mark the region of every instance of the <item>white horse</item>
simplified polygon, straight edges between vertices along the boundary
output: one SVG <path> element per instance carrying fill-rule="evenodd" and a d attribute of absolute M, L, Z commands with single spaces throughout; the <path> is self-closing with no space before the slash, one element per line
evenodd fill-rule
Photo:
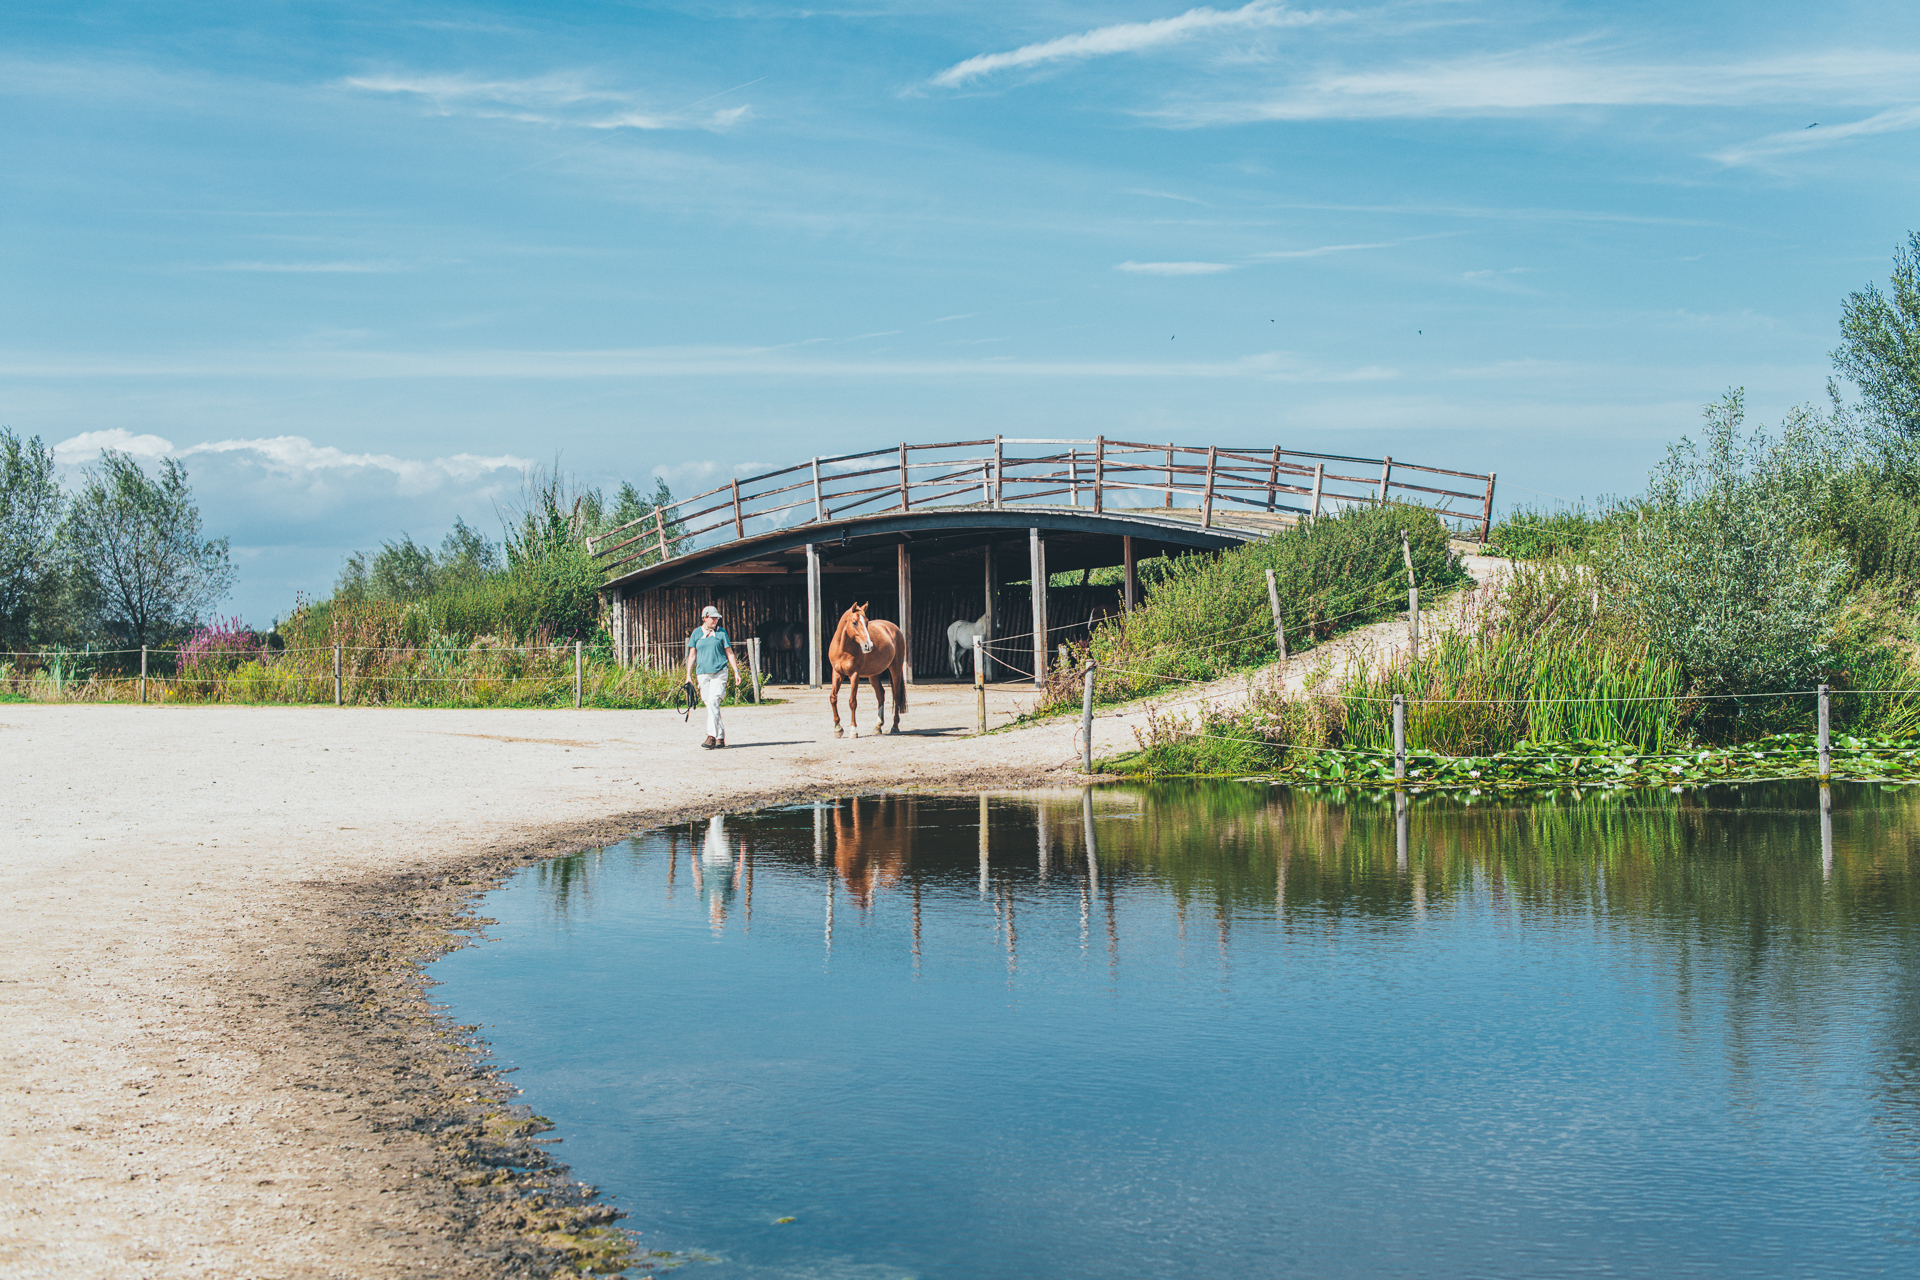
<path fill-rule="evenodd" d="M 951 672 L 956 679 L 963 674 L 963 656 L 970 660 L 974 642 L 977 637 L 984 641 L 990 639 L 988 623 L 990 614 L 984 614 L 976 621 L 958 620 L 952 623 L 947 630 Z"/>

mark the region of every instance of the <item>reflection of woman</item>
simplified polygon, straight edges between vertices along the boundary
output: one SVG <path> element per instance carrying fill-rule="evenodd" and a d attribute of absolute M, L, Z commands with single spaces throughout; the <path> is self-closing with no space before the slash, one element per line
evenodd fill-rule
<path fill-rule="evenodd" d="M 738 887 L 738 869 L 728 845 L 722 814 L 711 817 L 705 841 L 698 855 L 693 861 L 693 873 L 696 891 L 708 899 L 711 922 L 717 929 L 725 924 L 726 908 Z"/>

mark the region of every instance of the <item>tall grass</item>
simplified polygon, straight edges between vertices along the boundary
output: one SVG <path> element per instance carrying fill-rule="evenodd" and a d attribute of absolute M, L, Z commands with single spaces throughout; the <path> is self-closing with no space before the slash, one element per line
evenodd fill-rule
<path fill-rule="evenodd" d="M 1550 510 L 1526 506 L 1514 508 L 1490 529 L 1488 543 L 1494 554 L 1521 560 L 1541 560 L 1587 554 L 1609 538 L 1616 538 L 1637 516 L 1638 506 L 1628 503 L 1604 503 L 1595 510 L 1581 505 Z"/>
<path fill-rule="evenodd" d="M 1298 652 L 1341 631 L 1392 616 L 1406 608 L 1406 575 L 1400 532 L 1406 529 L 1421 589 L 1436 592 L 1467 580 L 1449 547 L 1449 533 L 1437 516 L 1416 509 L 1390 506 L 1355 509 L 1214 555 L 1176 558 L 1148 585 L 1142 606 L 1095 629 L 1086 647 L 1069 662 L 1075 667 L 1089 655 L 1098 663 L 1096 695 L 1101 702 L 1122 701 L 1166 689 L 1172 680 L 1207 680 L 1278 657 L 1265 572 L 1275 573 L 1290 652 Z M 1078 687 L 1070 680 L 1058 680 L 1048 702 L 1079 698 Z"/>

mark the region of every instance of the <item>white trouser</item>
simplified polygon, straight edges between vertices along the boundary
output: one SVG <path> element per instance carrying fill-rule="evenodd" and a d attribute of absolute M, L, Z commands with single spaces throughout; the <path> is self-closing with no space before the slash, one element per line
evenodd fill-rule
<path fill-rule="evenodd" d="M 699 692 L 707 711 L 707 733 L 709 737 L 724 738 L 725 732 L 719 706 L 727 688 L 727 671 L 696 675 Z"/>

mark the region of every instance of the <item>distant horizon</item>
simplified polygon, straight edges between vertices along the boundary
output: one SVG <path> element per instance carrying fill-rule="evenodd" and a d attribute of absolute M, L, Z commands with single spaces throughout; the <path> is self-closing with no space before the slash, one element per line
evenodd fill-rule
<path fill-rule="evenodd" d="M 1730 387 L 1746 388 L 1750 423 L 1776 424 L 1794 404 L 1823 403 L 1845 295 L 1887 275 L 1895 249 L 1919 223 L 1913 133 L 1920 128 L 1920 12 L 1862 3 L 1559 7 L 1513 0 L 1323 9 L 1269 3 L 941 6 L 839 12 L 673 5 L 410 4 L 244 11 L 208 4 L 91 6 L 85 18 L 28 9 L 0 17 L 10 199 L 0 213 L 12 302 L 0 341 L 0 425 L 56 446 L 67 481 L 104 446 L 185 462 L 209 534 L 232 538 L 239 585 L 218 610 L 258 626 L 332 587 L 346 554 L 406 535 L 436 545 L 458 516 L 489 531 L 532 465 L 557 465 L 602 490 L 665 479 L 677 496 L 819 453 L 998 434 L 1252 443 L 1497 471 L 1502 509 L 1637 493 L 1650 466 Z"/>

